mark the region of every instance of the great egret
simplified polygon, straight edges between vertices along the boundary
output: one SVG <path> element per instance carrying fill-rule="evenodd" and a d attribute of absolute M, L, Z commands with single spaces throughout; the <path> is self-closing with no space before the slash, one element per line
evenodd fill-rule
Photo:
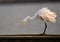
<path fill-rule="evenodd" d="M 43 8 L 38 10 L 33 17 L 28 16 L 24 19 L 23 19 L 21 23 L 21 24 L 23 28 L 25 24 L 29 19 L 31 21 L 36 18 L 38 17 L 41 21 L 42 19 L 45 24 L 45 28 L 43 33 L 44 35 L 47 28 L 47 23 L 45 22 L 49 22 L 54 23 L 56 22 L 56 17 L 57 17 L 56 13 L 51 11 L 51 10 L 46 7 Z"/>

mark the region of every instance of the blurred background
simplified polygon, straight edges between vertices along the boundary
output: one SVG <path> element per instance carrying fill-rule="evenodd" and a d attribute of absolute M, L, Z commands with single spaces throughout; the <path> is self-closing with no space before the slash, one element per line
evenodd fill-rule
<path fill-rule="evenodd" d="M 26 2 L 24 3 L 29 2 L 57 2 L 58 1 L 59 3 L 60 0 L 0 0 L 1 4 L 2 2 L 5 3 L 3 2 L 7 3 L 12 2 L 18 2 L 16 3 L 20 2 L 18 3 L 22 2 Z"/>
<path fill-rule="evenodd" d="M 57 18 L 57 22 L 54 24 L 50 23 L 46 23 L 48 24 L 48 27 L 46 31 L 47 34 L 60 34 L 60 0 L 0 0 L 0 35 L 5 34 L 39 34 L 43 32 L 44 28 L 44 23 L 39 19 L 34 20 L 30 22 L 29 21 L 27 22 L 25 27 L 23 29 L 21 26 L 21 24 L 20 24 L 23 19 L 27 16 L 31 16 L 32 17 L 36 12 L 38 10 L 44 7 L 48 7 L 51 11 L 57 12 L 56 13 L 58 17 Z"/>

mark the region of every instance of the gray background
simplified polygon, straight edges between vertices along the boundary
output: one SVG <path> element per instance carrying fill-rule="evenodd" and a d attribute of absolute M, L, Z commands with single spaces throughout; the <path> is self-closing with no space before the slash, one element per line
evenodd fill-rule
<path fill-rule="evenodd" d="M 22 3 L 16 4 L 18 3 L 14 4 L 0 4 L 0 34 L 38 34 L 43 32 L 44 28 L 44 23 L 39 19 L 34 20 L 30 22 L 29 21 L 27 22 L 25 27 L 23 28 L 22 29 L 20 25 L 22 25 L 20 23 L 25 17 L 29 15 L 29 16 L 33 16 L 37 10 L 38 10 L 43 7 L 47 7 L 51 10 L 55 12 L 56 12 L 58 17 L 57 18 L 57 22 L 55 24 L 49 23 L 48 22 L 48 27 L 46 33 L 49 34 L 60 34 L 60 12 L 59 14 L 60 10 L 60 3 L 56 2 L 52 3 Z"/>

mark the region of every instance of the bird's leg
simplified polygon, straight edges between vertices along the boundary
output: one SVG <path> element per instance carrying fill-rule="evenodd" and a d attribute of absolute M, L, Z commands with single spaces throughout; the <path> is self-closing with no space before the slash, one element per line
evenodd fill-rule
<path fill-rule="evenodd" d="M 45 26 L 44 30 L 42 34 L 43 36 L 45 34 L 47 27 L 46 19 L 45 21 L 40 15 L 40 19 L 44 22 Z M 41 35 L 41 34 L 40 33 L 40 35 Z"/>
<path fill-rule="evenodd" d="M 45 27 L 43 32 L 43 36 L 45 33 L 47 28 L 47 24 L 48 23 L 44 22 L 45 23 Z"/>

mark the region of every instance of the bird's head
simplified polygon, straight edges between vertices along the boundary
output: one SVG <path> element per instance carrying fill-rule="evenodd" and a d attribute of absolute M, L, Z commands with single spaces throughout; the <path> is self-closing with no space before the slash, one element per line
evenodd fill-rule
<path fill-rule="evenodd" d="M 22 20 L 21 25 L 23 27 L 24 27 L 27 21 L 30 20 L 30 16 L 27 16 L 26 18 Z"/>

